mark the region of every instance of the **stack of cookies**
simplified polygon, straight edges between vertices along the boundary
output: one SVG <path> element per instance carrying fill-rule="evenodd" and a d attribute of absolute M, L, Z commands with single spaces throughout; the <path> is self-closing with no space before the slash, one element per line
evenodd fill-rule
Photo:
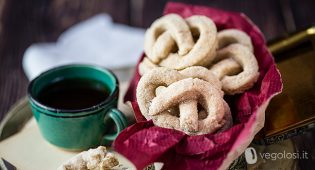
<path fill-rule="evenodd" d="M 197 135 L 215 133 L 225 130 L 232 126 L 232 118 L 229 106 L 223 98 L 224 95 L 232 95 L 242 93 L 253 86 L 259 75 L 258 68 L 258 64 L 254 55 L 252 43 L 250 38 L 245 32 L 235 29 L 228 29 L 217 32 L 217 29 L 213 21 L 208 17 L 196 15 L 189 17 L 185 19 L 178 15 L 174 14 L 170 14 L 157 19 L 146 32 L 144 49 L 145 53 L 145 57 L 139 65 L 139 71 L 142 76 L 137 87 L 137 99 L 141 112 L 147 120 L 152 119 L 154 124 L 161 127 L 174 129 L 182 131 L 189 135 Z"/>

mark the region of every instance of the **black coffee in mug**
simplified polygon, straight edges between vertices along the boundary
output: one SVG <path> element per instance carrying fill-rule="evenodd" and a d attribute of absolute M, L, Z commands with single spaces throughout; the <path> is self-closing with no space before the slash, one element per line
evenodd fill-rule
<path fill-rule="evenodd" d="M 54 82 L 48 85 L 41 90 L 38 95 L 38 101 L 44 105 L 48 106 L 52 108 L 60 109 L 73 110 L 88 108 L 96 105 L 104 101 L 108 98 L 110 94 L 108 89 L 105 84 L 96 80 L 72 78 L 74 79 L 65 79 Z"/>

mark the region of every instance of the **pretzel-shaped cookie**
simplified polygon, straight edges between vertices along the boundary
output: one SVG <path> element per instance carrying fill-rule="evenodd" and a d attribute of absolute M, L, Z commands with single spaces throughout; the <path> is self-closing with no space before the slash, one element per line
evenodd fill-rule
<path fill-rule="evenodd" d="M 183 55 L 187 54 L 193 47 L 194 43 L 193 38 L 191 34 L 190 29 L 186 22 L 183 18 L 176 14 L 170 14 L 162 17 L 158 19 L 152 24 L 150 28 L 148 28 L 145 34 L 145 41 L 144 50 L 147 56 L 155 63 L 159 62 L 162 59 L 166 57 L 171 51 L 174 45 L 178 44 L 178 54 Z"/>
<path fill-rule="evenodd" d="M 217 55 L 210 69 L 222 82 L 222 87 L 224 92 L 231 95 L 244 92 L 246 90 L 252 87 L 256 81 L 259 75 L 258 68 L 258 64 L 256 59 L 253 53 L 253 47 L 250 39 L 248 35 L 241 31 L 234 29 L 229 29 L 218 32 L 218 38 L 219 50 L 217 51 Z"/>
<path fill-rule="evenodd" d="M 223 94 L 221 90 L 221 84 L 219 81 L 210 71 L 203 67 L 191 67 L 179 72 L 175 70 L 161 67 L 152 70 L 143 76 L 140 80 L 137 87 L 137 99 L 139 107 L 143 115 L 148 119 L 152 119 L 154 123 L 158 126 L 180 130 L 188 134 L 192 135 L 212 133 L 222 128 L 225 123 L 229 121 L 231 117 L 225 114 L 230 114 L 229 108 L 223 98 Z M 199 115 L 197 106 L 198 102 L 208 114 L 204 119 L 198 120 Z M 169 110 L 177 106 L 179 107 L 179 115 L 174 115 L 174 111 Z M 168 86 L 160 90 L 156 96 L 157 88 L 160 86 Z"/>
<path fill-rule="evenodd" d="M 188 125 L 186 120 L 192 115 L 191 117 L 193 118 L 195 114 L 191 112 L 187 112 L 186 109 L 191 110 L 191 107 L 195 107 L 196 106 L 195 101 L 188 101 L 184 102 L 179 105 L 179 109 L 173 108 L 169 109 L 168 112 L 172 115 L 180 115 L 180 111 L 182 111 L 184 112 L 181 112 L 180 121 L 180 127 L 182 127 L 182 129 L 189 129 L 187 130 L 186 130 L 188 134 L 191 134 L 190 131 L 194 131 L 194 129 L 199 128 L 195 126 L 197 125 L 191 126 L 192 123 L 189 124 Z M 229 106 L 228 105 L 225 101 L 224 104 L 225 109 L 224 118 L 225 122 L 224 125 L 216 132 L 221 132 L 229 128 L 233 125 L 233 121 Z M 199 111 L 198 116 L 198 120 L 200 120 L 204 119 L 208 116 L 207 112 L 203 109 Z M 167 87 L 161 86 L 156 89 L 156 96 L 161 95 L 161 92 Z"/>
<path fill-rule="evenodd" d="M 252 52 L 253 52 L 253 46 L 250 37 L 244 32 L 237 29 L 224 29 L 226 30 L 219 31 L 217 35 L 218 43 L 218 48 L 219 50 L 222 49 L 227 46 L 233 44 L 241 44 L 245 46 Z"/>
<path fill-rule="evenodd" d="M 170 14 L 162 17 L 155 21 L 150 28 L 146 31 L 145 38 L 145 43 L 144 50 L 147 57 L 139 66 L 141 75 L 148 70 L 152 69 L 153 66 L 160 66 L 177 69 L 183 69 L 190 66 L 199 65 L 205 65 L 214 59 L 217 45 L 216 34 L 217 32 L 216 27 L 212 20 L 207 17 L 195 15 L 185 19 L 176 14 Z M 177 53 L 173 52 L 178 48 Z M 198 40 L 194 44 L 194 39 Z"/>

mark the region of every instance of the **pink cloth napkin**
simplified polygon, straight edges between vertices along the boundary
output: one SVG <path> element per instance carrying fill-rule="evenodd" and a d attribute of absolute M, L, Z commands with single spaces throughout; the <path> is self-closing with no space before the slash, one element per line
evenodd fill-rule
<path fill-rule="evenodd" d="M 265 114 L 265 110 L 271 98 L 282 91 L 282 83 L 280 74 L 276 67 L 274 60 L 265 43 L 264 37 L 260 31 L 244 14 L 240 13 L 230 12 L 202 6 L 197 6 L 178 3 L 167 3 L 163 14 L 176 13 L 185 18 L 194 15 L 203 15 L 212 19 L 219 30 L 230 28 L 235 28 L 246 32 L 251 38 L 254 48 L 254 53 L 258 62 L 260 75 L 258 80 L 253 87 L 242 94 L 224 97 L 231 108 L 234 126 L 221 133 L 191 136 L 176 130 L 163 128 L 155 126 L 150 120 L 148 121 L 143 117 L 139 109 L 136 98 L 136 87 L 140 77 L 137 69 L 129 88 L 124 99 L 126 101 L 131 101 L 134 110 L 137 123 L 124 130 L 117 138 L 114 143 L 115 150 L 124 155 L 135 164 L 139 170 L 154 162 L 164 162 L 164 169 L 225 169 L 244 151 L 253 139 L 256 133 L 264 126 Z M 142 55 L 139 62 L 143 59 Z"/>

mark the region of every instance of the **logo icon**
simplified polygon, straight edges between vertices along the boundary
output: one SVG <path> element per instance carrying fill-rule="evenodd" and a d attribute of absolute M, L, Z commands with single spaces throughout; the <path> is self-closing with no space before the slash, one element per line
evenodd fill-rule
<path fill-rule="evenodd" d="M 245 152 L 245 158 L 247 163 L 250 164 L 255 164 L 257 161 L 257 154 L 256 150 L 252 147 L 250 147 L 246 149 Z"/>

